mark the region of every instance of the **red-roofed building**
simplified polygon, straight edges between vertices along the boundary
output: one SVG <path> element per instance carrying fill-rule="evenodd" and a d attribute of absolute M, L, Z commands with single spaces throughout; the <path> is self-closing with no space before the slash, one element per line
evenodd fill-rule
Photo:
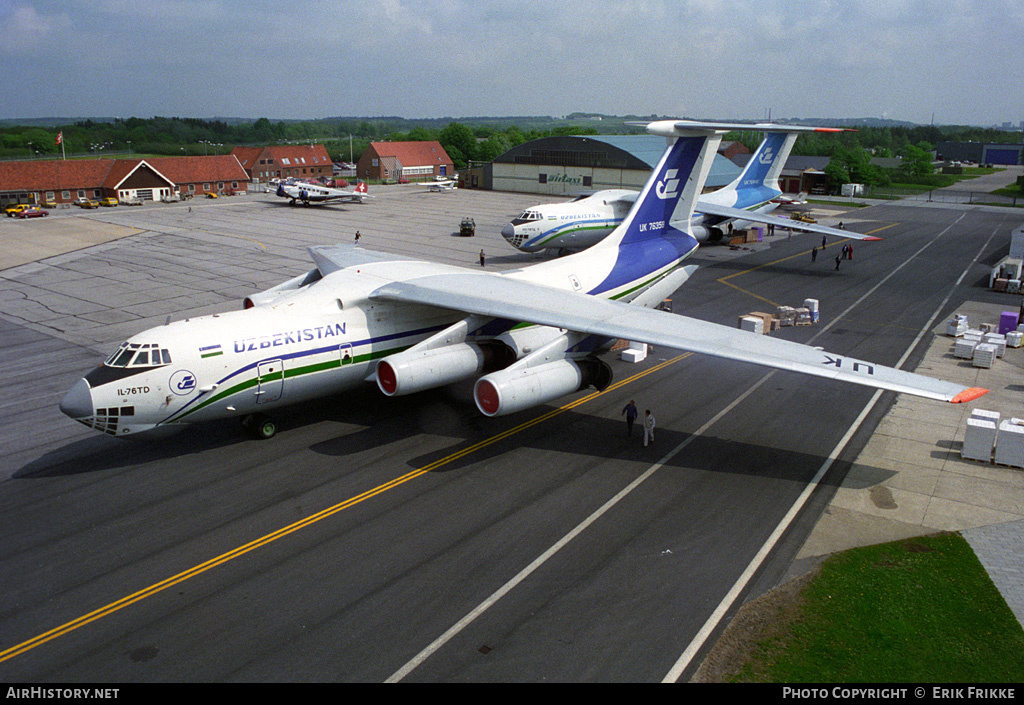
<path fill-rule="evenodd" d="M 150 158 L 145 160 L 174 184 L 182 195 L 209 192 L 224 194 L 246 191 L 250 178 L 245 170 L 234 155 L 222 155 Z"/>
<path fill-rule="evenodd" d="M 246 190 L 250 178 L 233 155 L 214 155 L 190 157 L 166 157 L 142 159 L 107 159 L 0 162 L 0 204 L 53 202 L 70 203 L 83 198 L 94 199 L 113 197 L 123 200 L 130 198 L 159 199 L 176 191 L 183 195 L 206 192 L 227 193 Z"/>
<path fill-rule="evenodd" d="M 357 177 L 366 180 L 430 180 L 437 176 L 453 177 L 455 173 L 453 162 L 438 141 L 412 141 L 410 142 L 372 142 L 357 164 Z"/>
<path fill-rule="evenodd" d="M 259 147 L 235 147 L 232 151 L 232 155 L 237 158 L 253 183 L 265 183 L 271 179 L 279 179 L 294 178 L 304 180 L 331 179 L 333 175 L 333 165 L 325 146 L 318 144 L 308 145 L 286 145 Z"/>

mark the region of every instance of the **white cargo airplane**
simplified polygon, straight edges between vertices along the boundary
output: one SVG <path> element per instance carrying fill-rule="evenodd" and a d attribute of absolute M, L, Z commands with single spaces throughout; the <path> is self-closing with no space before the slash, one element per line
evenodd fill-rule
<path fill-rule="evenodd" d="M 692 234 L 669 224 L 672 213 L 682 213 L 677 222 L 688 223 L 726 125 L 660 120 L 647 129 L 669 139 L 669 146 L 624 222 L 599 244 L 583 252 L 520 269 L 494 272 L 426 262 L 345 245 L 311 247 L 316 269 L 246 299 L 244 310 L 198 317 L 153 328 L 127 340 L 103 364 L 75 383 L 60 403 L 63 413 L 94 429 L 121 438 L 173 425 L 236 416 L 259 437 L 272 437 L 276 428 L 268 409 L 334 394 L 372 380 L 388 396 L 403 395 L 475 377 L 475 404 L 485 416 L 508 414 L 550 402 L 589 386 L 604 390 L 611 380 L 611 368 L 598 358 L 618 337 L 951 402 L 969 401 L 986 392 L 779 339 L 652 309 L 681 285 L 697 267 L 683 265 L 699 245 Z"/>
<path fill-rule="evenodd" d="M 796 221 L 769 214 L 779 205 L 778 178 L 800 132 L 811 131 L 842 132 L 837 128 L 819 128 L 750 124 L 743 128 L 749 130 L 768 130 L 766 136 L 741 173 L 733 182 L 718 190 L 699 197 L 687 231 L 700 242 L 717 242 L 727 234 L 730 222 L 734 229 L 747 228 L 752 222 L 859 240 L 875 240 L 879 238 L 839 229 Z M 514 247 L 527 253 L 551 249 L 565 253 L 593 246 L 623 221 L 638 196 L 637 191 L 615 189 L 601 191 L 568 202 L 533 206 L 504 226 L 500 234 Z"/>
<path fill-rule="evenodd" d="M 290 199 L 290 205 L 294 205 L 300 201 L 307 206 L 311 203 L 322 203 L 331 201 L 364 203 L 369 196 L 366 182 L 359 182 L 354 190 L 349 191 L 316 184 L 302 182 L 288 183 L 282 181 L 278 183 L 276 191 L 277 196 Z"/>

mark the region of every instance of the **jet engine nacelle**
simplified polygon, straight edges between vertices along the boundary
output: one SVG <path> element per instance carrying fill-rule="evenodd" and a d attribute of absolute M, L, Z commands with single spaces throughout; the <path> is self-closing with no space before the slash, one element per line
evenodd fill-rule
<path fill-rule="evenodd" d="M 398 396 L 438 387 L 470 378 L 482 372 L 500 369 L 514 363 L 515 357 L 508 348 L 500 344 L 459 343 L 438 348 L 423 350 L 410 350 L 387 357 L 379 362 L 376 369 L 376 380 L 381 391 L 388 396 Z"/>
<path fill-rule="evenodd" d="M 545 403 L 592 385 L 603 391 L 611 381 L 612 373 L 607 364 L 595 358 L 586 358 L 581 360 L 564 359 L 531 367 L 501 371 L 489 374 L 479 379 L 474 388 L 474 398 L 481 413 L 491 417 L 513 413 L 540 404 Z"/>
<path fill-rule="evenodd" d="M 699 226 L 694 226 L 689 229 L 690 234 L 699 242 L 717 243 L 723 239 L 724 233 L 722 229 L 714 226 Z"/>
<path fill-rule="evenodd" d="M 243 300 L 243 309 L 248 309 L 258 306 L 262 306 L 270 304 L 284 295 L 293 291 L 297 290 L 322 278 L 321 272 L 316 268 L 306 273 L 288 280 L 272 288 L 250 295 Z"/>

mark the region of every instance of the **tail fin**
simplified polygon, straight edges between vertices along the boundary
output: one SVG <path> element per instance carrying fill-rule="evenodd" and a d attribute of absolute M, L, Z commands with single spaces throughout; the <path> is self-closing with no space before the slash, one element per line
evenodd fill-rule
<path fill-rule="evenodd" d="M 722 134 L 712 129 L 676 129 L 674 121 L 654 122 L 648 127 L 649 131 L 667 136 L 671 143 L 624 220 L 610 235 L 599 243 L 596 247 L 612 247 L 657 239 L 682 238 L 697 244 L 690 235 L 669 225 L 670 221 L 677 224 L 689 222 L 711 166 Z"/>
<path fill-rule="evenodd" d="M 355 191 L 357 193 L 367 193 L 368 189 L 367 182 L 362 181 L 357 184 Z"/>
<path fill-rule="evenodd" d="M 749 189 L 767 189 L 778 191 L 778 179 L 795 142 L 798 136 L 798 132 L 769 132 L 753 155 L 740 175 L 732 185 L 736 190 Z"/>

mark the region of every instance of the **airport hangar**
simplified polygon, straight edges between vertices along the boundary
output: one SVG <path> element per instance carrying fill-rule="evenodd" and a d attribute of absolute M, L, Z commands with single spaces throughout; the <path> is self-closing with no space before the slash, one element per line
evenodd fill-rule
<path fill-rule="evenodd" d="M 553 136 L 526 142 L 507 151 L 488 164 L 468 170 L 462 177 L 460 185 L 468 188 L 561 196 L 575 195 L 582 192 L 622 188 L 640 191 L 665 150 L 665 138 L 654 135 L 608 135 L 604 136 Z M 713 163 L 705 187 L 705 191 L 718 189 L 733 181 L 742 170 L 719 151 Z"/>

